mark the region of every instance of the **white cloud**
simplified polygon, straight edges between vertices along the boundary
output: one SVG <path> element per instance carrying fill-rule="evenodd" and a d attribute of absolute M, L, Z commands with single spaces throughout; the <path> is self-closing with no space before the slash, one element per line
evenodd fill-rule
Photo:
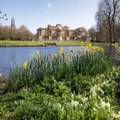
<path fill-rule="evenodd" d="M 52 5 L 51 3 L 48 3 L 48 8 L 51 9 Z"/>

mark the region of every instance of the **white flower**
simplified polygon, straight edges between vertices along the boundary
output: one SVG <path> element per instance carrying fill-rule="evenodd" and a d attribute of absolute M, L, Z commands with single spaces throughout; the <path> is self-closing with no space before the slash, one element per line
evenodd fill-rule
<path fill-rule="evenodd" d="M 120 114 L 120 111 L 118 111 L 118 114 Z"/>
<path fill-rule="evenodd" d="M 93 107 L 93 111 L 96 111 L 95 107 L 94 109 Z"/>
<path fill-rule="evenodd" d="M 71 103 L 71 105 L 77 107 L 79 103 L 80 102 L 76 101 L 72 100 Z"/>
<path fill-rule="evenodd" d="M 74 94 L 71 94 L 72 100 L 74 98 Z"/>
<path fill-rule="evenodd" d="M 108 103 L 110 102 L 106 103 L 106 107 L 110 108 L 108 107 L 110 107 L 110 103 Z"/>
<path fill-rule="evenodd" d="M 102 100 L 101 105 L 104 109 L 106 107 L 110 108 L 110 103 L 108 101 L 107 103 L 103 101 Z"/>
<path fill-rule="evenodd" d="M 85 103 L 88 99 L 89 98 L 86 97 L 82 98 L 82 102 Z"/>
<path fill-rule="evenodd" d="M 61 108 L 62 108 L 61 104 L 59 103 L 58 102 L 58 107 Z"/>
<path fill-rule="evenodd" d="M 106 104 L 103 100 L 101 103 L 101 105 L 104 109 L 106 105 Z"/>
<path fill-rule="evenodd" d="M 90 89 L 91 93 L 92 93 L 92 97 L 96 97 L 97 93 L 96 94 L 97 85 L 96 85 Z"/>
<path fill-rule="evenodd" d="M 113 118 L 120 119 L 120 114 L 117 114 L 113 112 L 112 115 Z"/>

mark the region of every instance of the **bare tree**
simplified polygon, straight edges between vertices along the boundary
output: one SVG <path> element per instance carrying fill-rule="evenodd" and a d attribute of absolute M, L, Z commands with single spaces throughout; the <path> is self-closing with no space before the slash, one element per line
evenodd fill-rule
<path fill-rule="evenodd" d="M 92 42 L 96 41 L 97 37 L 96 39 L 97 32 L 95 28 L 96 27 L 92 27 L 89 29 L 89 33 L 90 35 L 91 41 L 94 41 Z"/>
<path fill-rule="evenodd" d="M 2 10 L 0 8 L 0 19 L 8 20 L 7 15 L 8 14 L 2 14 Z"/>
<path fill-rule="evenodd" d="M 21 25 L 19 29 L 18 27 L 17 34 L 18 39 L 23 40 L 32 40 L 33 34 L 28 30 L 26 26 L 22 25 Z"/>
<path fill-rule="evenodd" d="M 98 5 L 98 11 L 96 15 L 97 22 L 101 24 L 104 20 L 105 21 L 107 26 L 106 27 L 107 31 L 108 29 L 109 35 L 109 41 L 110 43 L 115 42 L 116 38 L 116 30 L 115 26 L 117 19 L 118 21 L 118 16 L 120 12 L 120 0 L 100 0 L 100 3 Z"/>

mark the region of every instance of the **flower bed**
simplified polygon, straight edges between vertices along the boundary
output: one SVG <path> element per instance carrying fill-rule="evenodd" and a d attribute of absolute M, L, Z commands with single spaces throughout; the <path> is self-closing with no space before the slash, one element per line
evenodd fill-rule
<path fill-rule="evenodd" d="M 117 97 L 119 94 L 119 87 L 120 67 L 116 67 L 114 63 L 107 53 L 104 52 L 104 49 L 100 48 L 92 48 L 91 44 L 86 45 L 86 51 L 74 51 L 72 48 L 69 53 L 65 54 L 64 48 L 60 48 L 60 52 L 56 54 L 43 55 L 37 51 L 36 52 L 33 61 L 26 61 L 23 66 L 19 66 L 12 70 L 8 80 L 2 88 L 7 92 L 4 95 L 0 97 L 0 118 L 3 119 L 15 120 L 19 119 L 44 120 L 88 120 L 90 119 L 95 120 L 99 120 L 120 119 L 120 111 L 119 107 L 117 103 Z M 82 43 L 79 44 L 82 45 Z"/>

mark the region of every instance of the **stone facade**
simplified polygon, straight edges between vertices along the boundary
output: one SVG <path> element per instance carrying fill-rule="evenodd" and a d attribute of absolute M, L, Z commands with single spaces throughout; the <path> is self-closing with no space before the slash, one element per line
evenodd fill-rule
<path fill-rule="evenodd" d="M 36 37 L 38 37 L 35 39 L 40 40 L 60 40 L 58 41 L 67 40 L 87 40 L 89 39 L 89 35 L 87 31 L 84 27 L 78 28 L 74 30 L 69 30 L 69 27 L 65 26 L 64 27 L 60 24 L 58 24 L 55 26 L 48 25 L 48 27 L 46 28 L 41 28 L 37 29 L 37 33 Z"/>

